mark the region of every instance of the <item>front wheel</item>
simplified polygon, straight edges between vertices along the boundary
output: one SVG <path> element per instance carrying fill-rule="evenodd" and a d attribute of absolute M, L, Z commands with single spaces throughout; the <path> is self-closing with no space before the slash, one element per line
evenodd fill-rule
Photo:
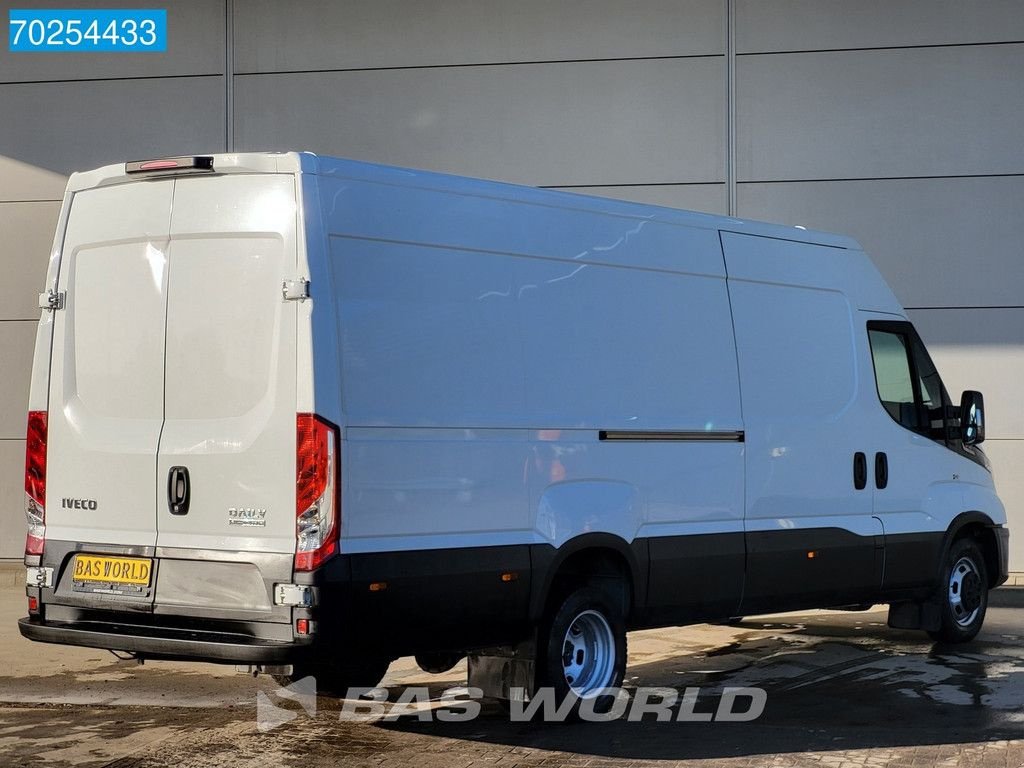
<path fill-rule="evenodd" d="M 988 600 L 988 577 L 984 557 L 977 543 L 972 539 L 967 538 L 954 541 L 947 555 L 941 585 L 941 625 L 939 630 L 928 632 L 933 639 L 940 642 L 955 643 L 969 642 L 978 634 L 984 621 Z"/>
<path fill-rule="evenodd" d="M 543 628 L 539 642 L 538 681 L 541 686 L 549 686 L 554 689 L 556 705 L 560 705 L 571 694 L 581 700 L 600 698 L 594 704 L 594 711 L 605 712 L 611 708 L 615 698 L 605 693 L 606 689 L 620 687 L 625 673 L 627 643 L 624 619 L 604 591 L 591 587 L 583 587 L 572 592 L 553 610 Z M 578 702 L 573 713 L 578 712 Z"/>

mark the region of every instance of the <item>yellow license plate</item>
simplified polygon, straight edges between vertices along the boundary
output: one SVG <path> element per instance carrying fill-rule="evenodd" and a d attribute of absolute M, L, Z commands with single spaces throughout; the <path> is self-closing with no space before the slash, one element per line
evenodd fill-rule
<path fill-rule="evenodd" d="M 73 581 L 125 584 L 148 586 L 152 570 L 152 561 L 148 559 L 84 555 L 78 554 L 74 560 Z"/>

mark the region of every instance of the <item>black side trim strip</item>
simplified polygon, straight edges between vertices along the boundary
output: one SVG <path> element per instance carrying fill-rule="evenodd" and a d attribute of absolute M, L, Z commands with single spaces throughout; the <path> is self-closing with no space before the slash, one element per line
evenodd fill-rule
<path fill-rule="evenodd" d="M 698 442 L 744 442 L 745 434 L 743 430 L 729 431 L 640 431 L 618 430 L 600 430 L 599 439 L 603 441 L 675 441 Z"/>

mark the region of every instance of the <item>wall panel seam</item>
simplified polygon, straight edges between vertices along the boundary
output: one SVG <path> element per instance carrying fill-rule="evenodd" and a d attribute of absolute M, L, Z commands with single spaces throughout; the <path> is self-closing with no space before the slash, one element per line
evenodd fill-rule
<path fill-rule="evenodd" d="M 959 43 L 942 43 L 907 45 L 842 47 L 836 48 L 771 50 L 739 52 L 735 55 L 744 57 L 755 56 L 776 56 L 796 54 L 885 51 L 954 48 L 977 47 L 998 47 L 1019 45 L 1024 44 L 1024 40 L 1012 40 L 1010 41 L 998 41 Z"/>
<path fill-rule="evenodd" d="M 173 74 L 105 77 L 52 79 L 42 80 L 10 81 L 0 81 L 0 86 L 61 84 L 76 83 L 93 83 L 153 80 L 161 80 L 215 77 L 221 77 L 223 73 L 215 72 L 207 73 Z"/>
<path fill-rule="evenodd" d="M 225 94 L 225 152 L 234 152 L 234 73 L 233 62 L 234 40 L 234 29 L 233 25 L 234 7 L 233 0 L 225 0 L 225 61 L 224 72 Z"/>
<path fill-rule="evenodd" d="M 679 182 L 657 182 L 611 183 L 603 184 L 599 183 L 589 184 L 552 184 L 536 185 L 540 189 L 573 189 L 606 188 L 662 187 L 691 186 L 723 186 L 725 181 L 681 181 Z"/>
<path fill-rule="evenodd" d="M 1024 177 L 1024 172 L 1008 172 L 1004 173 L 949 174 L 858 177 L 763 179 L 740 179 L 737 184 L 773 184 L 796 183 L 843 182 L 918 180 L 971 179 Z"/>
<path fill-rule="evenodd" d="M 284 69 L 268 71 L 234 71 L 235 77 L 251 77 L 271 75 L 336 73 L 442 69 L 473 68 L 578 63 L 624 62 L 645 61 L 671 61 L 693 59 L 725 59 L 725 53 L 664 56 L 583 58 L 565 59 L 502 61 L 490 62 L 473 62 L 450 64 L 400 65 L 390 66 L 298 69 Z"/>
<path fill-rule="evenodd" d="M 737 117 L 736 54 L 736 15 L 735 0 L 725 0 L 726 26 L 726 156 L 727 216 L 737 216 Z"/>

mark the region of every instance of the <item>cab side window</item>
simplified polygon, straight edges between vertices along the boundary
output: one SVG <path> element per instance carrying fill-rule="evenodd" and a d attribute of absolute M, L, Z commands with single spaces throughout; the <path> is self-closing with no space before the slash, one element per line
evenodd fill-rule
<path fill-rule="evenodd" d="M 893 419 L 906 428 L 941 442 L 946 443 L 946 414 L 949 401 L 939 375 L 918 336 L 908 323 L 872 323 L 867 325 L 878 394 L 883 406 Z"/>
<path fill-rule="evenodd" d="M 878 394 L 882 404 L 893 419 L 909 429 L 918 431 L 920 426 L 906 341 L 904 335 L 878 330 L 870 330 L 869 334 Z"/>

